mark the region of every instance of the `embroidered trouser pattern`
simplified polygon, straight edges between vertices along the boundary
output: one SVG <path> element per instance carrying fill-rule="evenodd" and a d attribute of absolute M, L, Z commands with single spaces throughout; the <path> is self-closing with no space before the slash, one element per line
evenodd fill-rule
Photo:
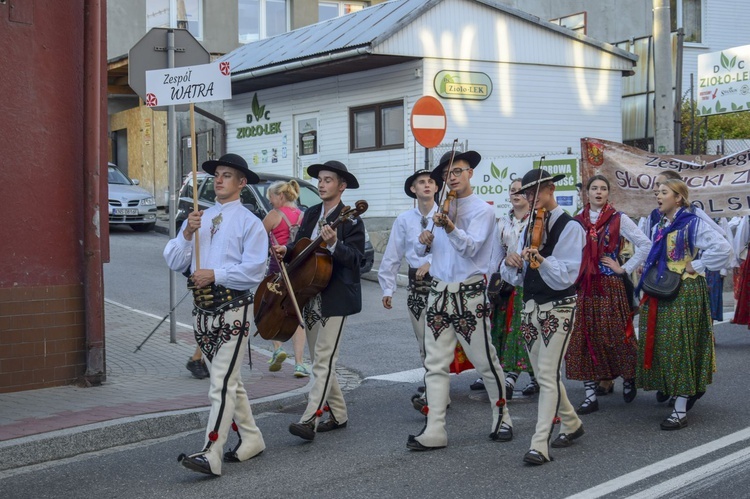
<path fill-rule="evenodd" d="M 302 310 L 306 325 L 305 329 L 312 360 L 312 369 L 314 377 L 313 385 L 308 396 L 308 403 L 299 423 L 313 423 L 316 428 L 324 409 L 327 405 L 334 420 L 339 423 L 347 422 L 348 418 L 347 410 L 343 395 L 336 376 L 336 363 L 338 359 L 342 334 L 346 316 L 326 317 L 321 316 L 321 298 L 319 294 Z"/>
<path fill-rule="evenodd" d="M 418 442 L 427 447 L 441 447 L 447 445 L 447 432 L 445 428 L 446 409 L 448 404 L 450 384 L 449 371 L 457 341 L 482 377 L 490 400 L 492 418 L 491 433 L 497 432 L 502 422 L 513 425 L 505 401 L 505 378 L 490 336 L 489 307 L 486 297 L 483 276 L 477 276 L 462 283 L 449 283 L 434 281 L 428 300 L 424 341 L 426 373 L 425 377 L 426 395 L 428 406 L 426 426 L 416 438 Z"/>
<path fill-rule="evenodd" d="M 247 346 L 245 339 L 254 327 L 253 323 L 248 318 L 250 305 L 228 310 L 223 312 L 213 313 L 197 309 L 194 318 L 194 332 L 204 354 L 210 375 L 209 397 L 211 404 L 206 432 L 205 445 L 202 452 L 209 462 L 214 473 L 220 474 L 224 447 L 233 421 L 236 425 L 240 440 L 234 451 L 240 460 L 246 460 L 262 452 L 265 448 L 263 437 L 254 420 L 250 404 L 241 377 L 241 366 Z"/>
<path fill-rule="evenodd" d="M 570 297 L 564 299 L 539 305 L 533 299 L 525 302 L 522 317 L 521 331 L 527 346 L 532 367 L 540 387 L 537 424 L 530 448 L 539 452 L 549 459 L 549 443 L 556 419 L 559 415 L 561 426 L 560 433 L 572 433 L 579 428 L 581 422 L 569 400 L 561 378 L 561 367 L 567 348 L 575 314 L 576 298 Z"/>
<path fill-rule="evenodd" d="M 424 365 L 425 358 L 424 345 L 425 323 L 425 312 L 427 303 L 428 295 L 414 291 L 413 289 L 409 289 L 409 292 L 407 300 L 407 306 L 409 310 L 409 315 L 420 352 L 420 356 Z"/>

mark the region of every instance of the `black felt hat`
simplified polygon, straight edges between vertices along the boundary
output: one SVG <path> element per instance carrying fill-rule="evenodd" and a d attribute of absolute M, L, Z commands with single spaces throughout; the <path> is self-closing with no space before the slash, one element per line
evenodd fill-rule
<path fill-rule="evenodd" d="M 207 161 L 202 164 L 202 169 L 206 172 L 214 176 L 217 166 L 227 166 L 238 170 L 242 172 L 246 178 L 248 184 L 257 184 L 260 180 L 257 174 L 253 172 L 249 169 L 246 161 L 240 156 L 236 154 L 230 153 L 222 156 L 217 160 L 211 160 Z"/>
<path fill-rule="evenodd" d="M 545 170 L 541 169 L 532 169 L 523 176 L 522 181 L 522 185 L 517 192 L 520 194 L 531 188 L 536 188 L 537 185 L 549 182 L 556 182 L 566 177 L 564 174 L 558 174 L 553 176 Z"/>
<path fill-rule="evenodd" d="M 431 175 L 431 171 L 427 169 L 420 169 L 415 172 L 410 176 L 406 180 L 404 186 L 404 190 L 407 196 L 416 199 L 416 194 L 411 191 L 411 188 L 414 182 L 419 176 L 424 175 Z M 437 188 L 440 191 L 442 184 L 442 179 L 438 179 L 440 180 L 436 180 Z"/>
<path fill-rule="evenodd" d="M 323 170 L 332 171 L 338 174 L 345 179 L 348 189 L 355 189 L 359 188 L 359 184 L 355 176 L 351 173 L 350 173 L 345 165 L 338 161 L 332 160 L 321 164 L 314 164 L 308 167 L 307 170 L 308 174 L 313 178 L 317 178 L 319 172 Z"/>
<path fill-rule="evenodd" d="M 454 163 L 460 160 L 466 161 L 473 170 L 478 165 L 481 160 L 481 155 L 475 151 L 467 151 L 465 152 L 456 154 L 453 160 Z M 441 157 L 440 162 L 433 170 L 430 176 L 437 181 L 441 181 L 442 183 L 443 177 L 442 172 L 444 167 L 451 162 L 451 151 L 447 152 Z"/>

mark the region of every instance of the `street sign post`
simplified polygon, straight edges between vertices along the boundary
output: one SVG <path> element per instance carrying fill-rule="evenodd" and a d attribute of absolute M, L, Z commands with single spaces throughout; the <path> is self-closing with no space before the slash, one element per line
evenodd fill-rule
<path fill-rule="evenodd" d="M 210 63 L 210 54 L 193 36 L 189 31 L 183 29 L 153 28 L 131 48 L 128 54 L 128 80 L 129 86 L 146 102 L 146 71 L 176 67 L 192 66 Z M 173 32 L 174 40 L 174 64 L 170 67 L 168 57 L 168 33 Z"/>
<path fill-rule="evenodd" d="M 440 144 L 446 134 L 447 124 L 447 120 L 445 111 L 441 103 L 435 98 L 431 96 L 422 96 L 415 104 L 412 110 L 411 118 L 410 122 L 413 135 L 419 144 L 426 148 L 433 148 Z"/>
<path fill-rule="evenodd" d="M 146 71 L 151 70 L 205 64 L 210 61 L 210 55 L 188 30 L 174 28 L 153 28 L 131 48 L 128 54 L 128 84 L 145 102 L 147 98 L 145 75 Z M 181 182 L 176 170 L 177 156 L 177 127 L 175 106 L 167 106 L 168 145 L 169 205 L 169 237 L 174 238 L 176 234 L 177 189 Z M 173 309 L 177 300 L 176 272 L 169 272 L 170 290 L 170 342 L 176 343 L 176 315 Z"/>

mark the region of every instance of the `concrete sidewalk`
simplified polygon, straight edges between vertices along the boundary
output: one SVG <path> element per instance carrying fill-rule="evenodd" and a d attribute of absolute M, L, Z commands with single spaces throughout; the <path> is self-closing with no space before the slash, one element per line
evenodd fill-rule
<path fill-rule="evenodd" d="M 199 380 L 192 377 L 185 365 L 196 347 L 191 328 L 179 325 L 176 344 L 169 343 L 169 325 L 165 321 L 138 353 L 135 349 L 161 319 L 109 301 L 105 307 L 107 382 L 97 387 L 65 386 L 0 395 L 0 470 L 23 466 L 205 427 L 208 413 L 208 379 Z M 270 373 L 267 368 L 270 352 L 253 347 L 251 351 L 253 366 L 251 370 L 246 356 L 243 363 L 242 375 L 254 412 L 259 413 L 305 402 L 310 378 L 293 378 L 293 362 L 288 360 L 280 372 Z"/>

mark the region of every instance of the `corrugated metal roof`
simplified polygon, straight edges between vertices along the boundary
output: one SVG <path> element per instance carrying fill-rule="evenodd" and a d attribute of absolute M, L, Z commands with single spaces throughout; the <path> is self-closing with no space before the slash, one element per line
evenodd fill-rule
<path fill-rule="evenodd" d="M 322 55 L 350 52 L 352 57 L 359 55 L 390 37 L 414 19 L 444 0 L 392 0 L 353 13 L 245 45 L 226 55 L 223 59 L 230 62 L 233 77 L 265 68 L 280 66 L 279 71 L 285 71 L 284 65 L 290 62 L 318 58 Z M 511 15 L 525 20 L 625 58 L 635 61 L 636 57 L 622 50 L 544 21 L 537 17 L 517 9 L 488 0 L 468 0 L 478 2 Z"/>

